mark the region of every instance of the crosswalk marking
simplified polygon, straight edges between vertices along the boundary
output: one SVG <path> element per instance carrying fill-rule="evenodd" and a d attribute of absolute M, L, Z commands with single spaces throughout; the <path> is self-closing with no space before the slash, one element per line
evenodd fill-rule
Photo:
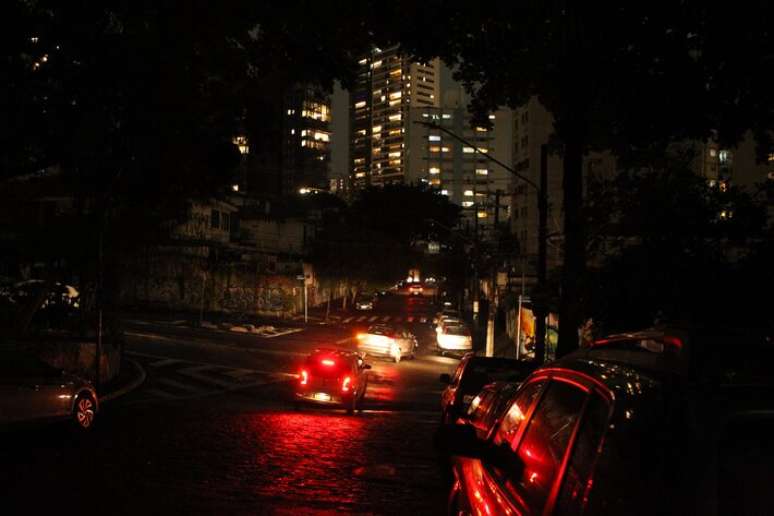
<path fill-rule="evenodd" d="M 176 364 L 184 362 L 178 359 L 162 359 L 164 360 L 159 360 L 148 364 L 152 367 L 158 368 L 161 367 Z"/>
<path fill-rule="evenodd" d="M 373 316 L 368 319 L 368 322 L 372 322 L 376 320 L 379 317 L 377 316 Z"/>
<path fill-rule="evenodd" d="M 193 386 L 191 385 L 178 382 L 169 378 L 160 378 L 158 381 L 163 384 L 181 390 L 194 394 L 203 394 L 207 393 L 207 391 Z"/>
<path fill-rule="evenodd" d="M 211 371 L 217 369 L 221 369 L 217 366 L 200 366 L 177 370 L 177 372 L 200 382 L 214 385 L 220 387 L 228 388 L 233 386 L 233 382 L 224 380 L 206 375 L 202 374 L 202 371 Z"/>
<path fill-rule="evenodd" d="M 366 316 L 361 316 L 357 318 L 357 322 L 361 322 L 365 320 Z"/>
<path fill-rule="evenodd" d="M 382 322 L 386 322 L 390 320 L 390 316 L 386 316 L 382 317 Z M 400 320 L 400 318 L 395 319 L 398 320 Z"/>
<path fill-rule="evenodd" d="M 256 372 L 252 370 L 240 369 L 236 369 L 232 370 L 226 371 L 222 374 L 237 379 L 254 373 Z"/>
<path fill-rule="evenodd" d="M 348 323 L 354 319 L 353 317 L 347 317 L 347 318 L 342 321 L 342 322 L 346 324 L 347 323 Z"/>

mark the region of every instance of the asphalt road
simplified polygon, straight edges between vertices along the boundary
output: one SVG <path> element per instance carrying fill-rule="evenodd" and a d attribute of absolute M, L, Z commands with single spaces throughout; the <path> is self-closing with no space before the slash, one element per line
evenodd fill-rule
<path fill-rule="evenodd" d="M 4 514 L 28 514 L 53 511 L 85 514 L 281 514 L 290 513 L 443 514 L 446 494 L 432 438 L 439 421 L 439 373 L 452 371 L 458 361 L 433 353 L 431 316 L 436 309 L 423 299 L 396 296 L 384 299 L 373 311 L 343 315 L 338 325 L 314 325 L 272 337 L 190 328 L 154 321 L 132 321 L 128 327 L 127 353 L 147 370 L 147 380 L 138 390 L 104 407 L 96 427 L 87 435 L 71 435 L 62 424 L 2 434 L 0 481 Z M 299 361 L 315 347 L 332 346 L 354 349 L 354 336 L 371 322 L 394 322 L 404 324 L 420 338 L 419 357 L 395 363 L 373 359 L 363 411 L 348 417 L 343 410 L 310 408 L 295 410 L 290 402 Z"/>

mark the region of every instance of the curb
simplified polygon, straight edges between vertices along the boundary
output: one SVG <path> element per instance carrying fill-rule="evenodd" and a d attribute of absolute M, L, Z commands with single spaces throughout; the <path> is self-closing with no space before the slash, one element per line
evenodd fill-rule
<path fill-rule="evenodd" d="M 134 366 L 139 372 L 139 376 L 130 384 L 118 390 L 99 398 L 99 404 L 107 402 L 124 395 L 132 391 L 141 385 L 146 379 L 146 372 L 139 363 L 134 360 L 126 358 L 126 360 L 134 365 Z"/>

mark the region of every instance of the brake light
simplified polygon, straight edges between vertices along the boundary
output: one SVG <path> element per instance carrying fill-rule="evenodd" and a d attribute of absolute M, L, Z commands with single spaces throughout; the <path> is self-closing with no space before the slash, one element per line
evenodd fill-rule
<path fill-rule="evenodd" d="M 321 362 L 324 365 L 330 367 L 335 365 L 335 361 L 330 359 L 322 359 Z"/>
<path fill-rule="evenodd" d="M 350 388 L 351 380 L 350 376 L 346 376 L 343 380 L 342 385 L 342 391 L 344 392 L 348 392 Z"/>
<path fill-rule="evenodd" d="M 308 382 L 308 372 L 305 370 L 301 370 L 300 375 L 300 381 L 301 385 L 306 385 Z"/>
<path fill-rule="evenodd" d="M 359 340 L 363 340 L 367 335 L 363 333 L 358 333 L 356 336 L 357 339 Z"/>
<path fill-rule="evenodd" d="M 668 336 L 663 336 L 663 342 L 666 346 L 670 346 L 677 350 L 681 350 L 683 344 L 681 339 L 675 336 Z"/>

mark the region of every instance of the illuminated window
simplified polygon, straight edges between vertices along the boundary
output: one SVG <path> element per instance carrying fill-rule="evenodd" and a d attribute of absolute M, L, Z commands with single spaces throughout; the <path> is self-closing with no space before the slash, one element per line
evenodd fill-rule
<path fill-rule="evenodd" d="M 291 129 L 290 132 L 291 135 L 294 135 L 295 133 L 295 129 Z"/>
<path fill-rule="evenodd" d="M 377 68 L 381 66 L 382 64 L 382 60 L 377 60 L 379 61 L 375 61 L 372 65 L 372 68 Z"/>
<path fill-rule="evenodd" d="M 491 114 L 487 117 L 491 120 L 495 120 L 495 115 L 493 114 Z"/>
<path fill-rule="evenodd" d="M 487 128 L 479 126 L 478 126 L 474 129 L 478 132 L 487 132 L 488 130 Z"/>
<path fill-rule="evenodd" d="M 477 216 L 480 219 L 489 217 L 486 211 L 478 211 Z"/>
<path fill-rule="evenodd" d="M 441 152 L 448 152 L 450 151 L 449 147 L 445 146 L 444 146 L 442 147 L 441 148 Z"/>
<path fill-rule="evenodd" d="M 391 166 L 400 166 L 401 164 L 401 160 L 399 159 L 392 159 L 388 161 Z"/>
<path fill-rule="evenodd" d="M 367 131 L 366 129 L 362 129 L 356 132 L 359 133 L 357 134 L 364 136 L 366 135 Z"/>
<path fill-rule="evenodd" d="M 320 131 L 315 131 L 313 134 L 313 139 L 316 141 L 330 142 L 330 135 L 327 133 Z"/>
<path fill-rule="evenodd" d="M 395 69 L 390 72 L 390 76 L 395 77 L 396 77 L 401 75 L 401 70 L 399 69 Z"/>
<path fill-rule="evenodd" d="M 473 147 L 465 146 L 463 148 L 463 152 L 466 153 L 474 153 L 475 151 Z"/>
<path fill-rule="evenodd" d="M 428 140 L 430 141 L 437 142 L 441 141 L 441 136 L 439 135 L 429 135 Z"/>
<path fill-rule="evenodd" d="M 394 151 L 396 152 L 391 152 L 388 154 L 390 158 L 391 157 L 401 157 L 402 154 L 401 151 Z"/>
<path fill-rule="evenodd" d="M 372 129 L 373 133 L 377 133 L 381 132 L 382 128 L 381 124 L 376 126 L 372 126 L 374 127 Z"/>
<path fill-rule="evenodd" d="M 471 190 L 465 190 L 464 192 L 464 196 L 473 196 L 474 194 L 475 193 Z"/>
<path fill-rule="evenodd" d="M 770 163 L 774 163 L 774 153 L 770 153 L 767 158 L 767 162 Z"/>
<path fill-rule="evenodd" d="M 365 58 L 364 58 L 360 60 L 359 59 L 358 64 L 363 65 L 365 65 L 367 63 L 367 59 Z"/>
<path fill-rule="evenodd" d="M 441 174 L 440 173 L 440 168 L 436 167 L 430 167 L 429 169 L 429 173 L 433 175 Z"/>
<path fill-rule="evenodd" d="M 390 100 L 389 102 L 389 106 L 393 106 L 398 105 L 402 102 L 401 101 L 400 99 L 396 99 L 394 100 Z"/>
<path fill-rule="evenodd" d="M 391 115 L 387 118 L 391 121 L 399 121 L 402 119 L 402 115 L 400 114 L 393 114 L 395 115 Z"/>
<path fill-rule="evenodd" d="M 401 94 L 402 95 L 400 91 L 396 92 L 394 92 L 390 94 L 390 99 L 397 99 L 401 98 Z"/>
<path fill-rule="evenodd" d="M 240 153 L 244 155 L 249 153 L 249 146 L 247 141 L 247 137 L 240 135 L 241 136 L 236 136 L 232 139 L 232 143 L 238 147 Z"/>
<path fill-rule="evenodd" d="M 443 115 L 442 113 L 442 118 L 445 119 L 450 119 L 452 117 L 451 114 L 445 113 Z"/>
<path fill-rule="evenodd" d="M 356 179 L 357 178 L 362 178 L 366 176 L 365 172 L 359 172 L 355 174 Z"/>
<path fill-rule="evenodd" d="M 362 108 L 366 106 L 366 101 L 360 101 L 355 103 L 355 108 L 357 109 Z"/>
<path fill-rule="evenodd" d="M 436 178 L 434 178 L 429 181 L 429 184 L 436 186 L 439 186 L 441 182 L 440 183 L 440 179 Z"/>
<path fill-rule="evenodd" d="M 730 162 L 731 156 L 731 152 L 727 150 L 722 150 L 720 151 L 719 152 L 719 160 L 721 164 L 726 164 Z"/>
<path fill-rule="evenodd" d="M 715 157 L 717 154 L 717 153 L 716 149 L 711 149 L 709 150 L 709 154 L 711 157 Z"/>
<path fill-rule="evenodd" d="M 489 172 L 488 169 L 476 169 L 476 175 L 485 176 L 487 176 Z"/>
<path fill-rule="evenodd" d="M 430 146 L 429 148 L 430 152 L 431 152 L 435 153 L 440 152 L 441 148 L 438 146 Z"/>
<path fill-rule="evenodd" d="M 330 121 L 330 109 L 328 105 L 317 102 L 305 101 L 303 106 L 302 115 L 304 117 L 320 121 Z"/>
<path fill-rule="evenodd" d="M 388 134 L 391 136 L 394 136 L 402 134 L 400 129 L 392 129 L 394 130 L 390 130 Z"/>
<path fill-rule="evenodd" d="M 292 115 L 296 112 L 292 109 L 288 109 L 287 111 L 287 115 Z"/>
<path fill-rule="evenodd" d="M 447 195 L 448 197 L 449 193 L 448 190 L 445 189 L 441 190 L 441 192 L 442 195 Z"/>

